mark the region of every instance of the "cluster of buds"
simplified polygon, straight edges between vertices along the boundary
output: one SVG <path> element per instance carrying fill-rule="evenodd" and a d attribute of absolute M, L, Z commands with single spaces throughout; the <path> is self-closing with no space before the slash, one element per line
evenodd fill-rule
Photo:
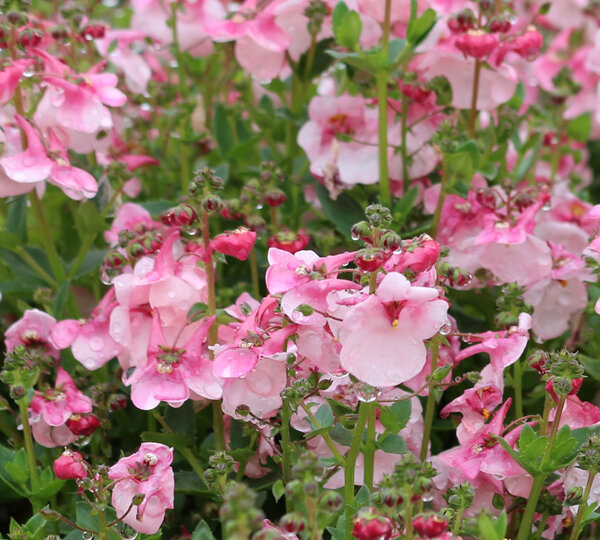
<path fill-rule="evenodd" d="M 223 503 L 219 510 L 220 519 L 223 526 L 223 537 L 233 540 L 247 540 L 250 536 L 251 532 L 261 527 L 264 516 L 261 511 L 255 507 L 256 497 L 256 493 L 249 488 L 246 484 L 231 482 L 227 487 L 223 495 Z"/>
<path fill-rule="evenodd" d="M 89 41 L 96 39 L 100 39 L 104 38 L 106 31 L 106 27 L 104 24 L 97 22 L 91 22 L 91 21 L 84 24 L 80 31 L 80 35 L 84 40 Z"/>
<path fill-rule="evenodd" d="M 10 395 L 12 399 L 16 401 L 25 397 L 30 389 L 33 388 L 37 381 L 41 370 L 51 362 L 53 363 L 53 359 L 47 356 L 36 348 L 32 348 L 21 345 L 18 345 L 11 351 L 6 354 L 2 371 L 0 371 L 0 380 L 10 387 Z"/>
<path fill-rule="evenodd" d="M 439 268 L 438 274 L 440 282 L 451 287 L 467 287 L 472 281 L 473 277 L 471 273 L 461 268 L 454 267 L 449 262 L 443 262 Z"/>
<path fill-rule="evenodd" d="M 596 434 L 592 434 L 585 443 L 581 446 L 577 460 L 577 466 L 581 469 L 596 473 L 600 470 L 600 436 Z"/>
<path fill-rule="evenodd" d="M 188 188 L 189 194 L 194 198 L 199 200 L 202 210 L 209 213 L 217 212 L 222 208 L 223 204 L 221 197 L 216 193 L 223 189 L 224 182 L 216 173 L 214 170 L 208 167 L 195 171 L 195 176 Z"/>
<path fill-rule="evenodd" d="M 351 236 L 354 241 L 361 240 L 366 244 L 365 248 L 357 251 L 355 259 L 356 265 L 362 270 L 366 272 L 373 272 L 379 269 L 389 258 L 395 252 L 399 252 L 402 247 L 402 241 L 399 235 L 388 228 L 392 223 L 392 215 L 389 209 L 378 204 L 371 204 L 365 210 L 366 220 L 356 223 L 351 230 Z"/>
<path fill-rule="evenodd" d="M 523 296 L 525 288 L 520 286 L 515 283 L 510 283 L 503 286 L 497 299 L 496 304 L 498 311 L 495 318 L 495 323 L 498 328 L 508 329 L 512 326 L 517 325 L 520 313 L 527 313 L 531 314 L 533 310 L 532 306 L 524 301 Z"/>
<path fill-rule="evenodd" d="M 542 379 L 546 381 L 545 388 L 554 401 L 558 402 L 560 398 L 576 394 L 581 386 L 584 376 L 584 369 L 578 358 L 578 353 L 572 353 L 563 349 L 563 350 L 550 352 L 538 351 L 530 357 L 529 362 L 531 367 L 535 369 L 542 375 Z"/>
<path fill-rule="evenodd" d="M 495 35 L 482 29 L 472 29 L 458 36 L 455 42 L 455 46 L 467 57 L 472 57 L 478 59 L 483 59 L 488 57 L 499 45 L 499 40 Z"/>

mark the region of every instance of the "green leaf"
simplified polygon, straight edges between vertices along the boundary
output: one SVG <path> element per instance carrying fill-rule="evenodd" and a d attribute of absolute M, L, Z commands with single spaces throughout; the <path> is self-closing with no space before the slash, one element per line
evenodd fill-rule
<path fill-rule="evenodd" d="M 364 507 L 369 505 L 371 496 L 369 489 L 366 485 L 362 485 L 358 492 L 356 493 L 355 500 L 355 505 L 357 509 Z"/>
<path fill-rule="evenodd" d="M 344 1 L 339 1 L 336 5 L 333 11 L 332 16 L 332 26 L 334 33 L 339 29 L 346 14 L 350 11 Z"/>
<path fill-rule="evenodd" d="M 380 436 L 376 442 L 376 446 L 383 451 L 390 454 L 403 454 L 407 452 L 407 448 L 406 444 L 404 440 L 400 435 L 392 433 L 388 433 Z"/>
<path fill-rule="evenodd" d="M 435 92 L 436 96 L 436 104 L 444 107 L 450 105 L 452 101 L 453 95 L 452 87 L 448 79 L 444 76 L 437 76 L 429 81 L 429 87 Z"/>
<path fill-rule="evenodd" d="M 412 406 L 410 400 L 405 400 L 403 401 L 398 401 L 387 407 L 381 407 L 380 421 L 387 431 L 396 434 L 405 427 L 410 417 Z"/>
<path fill-rule="evenodd" d="M 20 243 L 25 243 L 27 236 L 27 226 L 26 222 L 27 210 L 27 196 L 21 196 L 11 201 L 9 205 L 8 214 L 5 227 L 7 231 L 14 234 L 20 239 Z"/>
<path fill-rule="evenodd" d="M 65 280 L 60 286 L 52 303 L 52 313 L 56 319 L 61 320 L 64 316 L 65 308 L 68 297 L 70 290 L 71 284 L 70 280 Z"/>
<path fill-rule="evenodd" d="M 141 438 L 143 442 L 157 442 L 180 449 L 186 449 L 192 446 L 192 441 L 189 436 L 177 433 L 169 433 L 147 432 L 148 431 L 141 433 Z"/>
<path fill-rule="evenodd" d="M 229 121 L 225 107 L 221 103 L 217 103 L 214 108 L 213 119 L 213 133 L 221 154 L 227 158 L 234 146 L 234 137 L 232 127 Z"/>
<path fill-rule="evenodd" d="M 475 168 L 472 156 L 468 151 L 457 152 L 459 153 L 445 154 L 444 157 L 444 165 L 447 171 L 449 183 L 449 187 L 454 188 L 456 183 L 461 182 L 470 185 L 473 176 L 475 171 Z"/>
<path fill-rule="evenodd" d="M 409 26 L 407 33 L 407 40 L 410 46 L 413 48 L 417 47 L 427 36 L 435 24 L 437 20 L 436 12 L 429 7 L 422 15 Z"/>
<path fill-rule="evenodd" d="M 301 80 L 306 81 L 311 81 L 329 68 L 333 62 L 333 57 L 326 52 L 335 44 L 335 40 L 332 37 L 318 42 L 315 48 L 314 55 L 310 71 L 306 74 L 306 63 L 308 59 L 308 51 L 301 56 L 298 65 L 298 72 Z M 272 117 L 275 113 L 273 109 Z"/>
<path fill-rule="evenodd" d="M 285 487 L 282 480 L 280 479 L 273 484 L 272 488 L 272 492 L 275 499 L 275 501 L 279 501 L 284 494 L 285 492 Z"/>
<path fill-rule="evenodd" d="M 578 440 L 573 436 L 569 425 L 564 425 L 557 433 L 549 453 L 548 462 L 544 470 L 549 473 L 568 466 L 576 459 L 579 445 Z"/>
<path fill-rule="evenodd" d="M 398 226 L 404 223 L 408 215 L 413 208 L 415 202 L 418 195 L 418 188 L 414 187 L 405 193 L 401 199 L 397 202 L 393 210 L 394 221 L 394 225 Z"/>
<path fill-rule="evenodd" d="M 354 11 L 347 11 L 341 18 L 340 22 L 334 29 L 334 33 L 336 40 L 340 45 L 354 51 L 357 48 L 362 30 L 362 21 L 358 12 Z"/>
<path fill-rule="evenodd" d="M 496 166 L 492 163 L 488 162 L 478 170 L 485 178 L 492 180 L 497 177 L 498 170 Z"/>
<path fill-rule="evenodd" d="M 600 381 L 600 359 L 580 354 L 579 358 L 585 369 L 585 373 L 597 381 Z"/>
<path fill-rule="evenodd" d="M 105 225 L 105 221 L 101 216 L 96 205 L 92 201 L 87 201 L 79 206 L 75 215 L 75 221 L 78 231 L 84 235 L 91 235 L 100 233 L 104 231 L 106 227 Z"/>
<path fill-rule="evenodd" d="M 359 54 L 355 52 L 343 52 L 332 50 L 328 50 L 327 53 L 334 58 L 338 59 L 355 68 L 367 71 L 371 73 L 376 73 L 382 66 L 382 59 L 381 54 L 377 51 L 373 51 L 362 54 Z"/>
<path fill-rule="evenodd" d="M 208 493 L 208 492 L 204 483 L 194 471 L 178 471 L 174 473 L 175 481 L 175 491 L 178 492 L 195 494 L 202 493 Z"/>
<path fill-rule="evenodd" d="M 325 187 L 318 183 L 314 182 L 315 191 L 323 209 L 324 216 L 331 221 L 339 232 L 346 238 L 350 238 L 350 230 L 354 224 L 364 219 L 364 214 L 361 206 L 349 195 L 345 193 L 340 194 L 336 200 L 331 199 Z"/>
<path fill-rule="evenodd" d="M 517 442 L 520 458 L 525 465 L 525 469 L 533 475 L 540 472 L 540 464 L 548 443 L 548 438 L 544 436 L 538 436 L 530 425 L 525 425 Z"/>
<path fill-rule="evenodd" d="M 212 532 L 207 523 L 203 520 L 201 520 L 196 527 L 194 531 L 192 536 L 192 540 L 216 540 Z"/>
<path fill-rule="evenodd" d="M 327 428 L 333 426 L 334 420 L 334 416 L 331 408 L 328 403 L 322 404 L 314 415 L 318 425 L 314 425 L 312 421 L 311 422 L 313 425 L 314 429 L 320 429 Z"/>
<path fill-rule="evenodd" d="M 478 526 L 481 540 L 503 540 L 506 536 L 506 526 L 507 522 L 506 513 L 504 509 L 496 519 L 486 514 L 480 514 L 478 518 Z"/>
<path fill-rule="evenodd" d="M 546 2 L 540 6 L 538 13 L 540 15 L 546 15 L 549 11 L 551 7 L 552 3 L 553 2 Z"/>
<path fill-rule="evenodd" d="M 479 148 L 474 141 L 468 141 L 459 146 L 456 150 L 456 153 L 463 152 L 468 152 L 471 156 L 474 167 L 478 168 L 480 157 L 480 153 Z"/>
<path fill-rule="evenodd" d="M 590 136 L 592 125 L 590 112 L 579 116 L 569 122 L 566 127 L 566 132 L 568 136 L 577 141 L 582 142 L 587 142 Z"/>
<path fill-rule="evenodd" d="M 492 437 L 498 441 L 498 442 L 520 466 L 531 474 L 538 471 L 530 471 L 527 464 L 521 459 L 520 453 L 516 451 L 501 437 L 497 435 L 492 435 Z"/>
<path fill-rule="evenodd" d="M 22 243 L 18 236 L 10 232 L 6 231 L 0 231 L 0 247 L 11 251 L 15 251 Z"/>
<path fill-rule="evenodd" d="M 331 438 L 336 442 L 341 445 L 347 447 L 351 446 L 353 438 L 352 432 L 340 424 L 335 424 L 329 433 Z"/>
<path fill-rule="evenodd" d="M 42 487 L 36 491 L 31 493 L 31 497 L 37 499 L 43 503 L 48 501 L 57 493 L 61 490 L 65 483 L 65 480 L 57 479 L 52 480 L 52 481 L 44 483 L 43 487 Z"/>

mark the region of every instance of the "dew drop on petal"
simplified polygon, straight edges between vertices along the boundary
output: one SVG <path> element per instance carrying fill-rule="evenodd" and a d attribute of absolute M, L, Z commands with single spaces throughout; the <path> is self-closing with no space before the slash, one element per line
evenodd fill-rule
<path fill-rule="evenodd" d="M 98 352 L 102 350 L 104 346 L 104 341 L 103 339 L 99 337 L 95 337 L 94 339 L 93 337 L 90 343 L 90 348 L 95 351 Z"/>
<path fill-rule="evenodd" d="M 27 78 L 28 78 L 32 77 L 35 73 L 35 71 L 32 67 L 28 67 L 27 69 L 23 71 L 22 75 Z"/>
<path fill-rule="evenodd" d="M 439 333 L 444 336 L 449 334 L 451 332 L 452 326 L 450 321 L 446 321 L 440 328 Z"/>

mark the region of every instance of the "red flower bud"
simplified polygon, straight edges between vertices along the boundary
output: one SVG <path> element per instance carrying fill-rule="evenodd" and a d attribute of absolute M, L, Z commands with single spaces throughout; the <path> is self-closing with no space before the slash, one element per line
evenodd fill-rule
<path fill-rule="evenodd" d="M 358 517 L 354 520 L 352 533 L 354 537 L 360 540 L 388 540 L 392 535 L 392 528 L 391 521 L 386 517 L 379 517 L 373 514 L 373 517 Z"/>
<path fill-rule="evenodd" d="M 362 270 L 366 272 L 373 272 L 379 269 L 386 261 L 389 257 L 383 250 L 370 248 L 366 248 L 357 252 L 357 256 L 355 258 L 356 265 Z"/>
<path fill-rule="evenodd" d="M 246 260 L 248 257 L 253 247 L 257 237 L 256 232 L 250 230 L 244 227 L 240 227 L 232 232 L 220 234 L 213 239 L 210 244 L 211 248 L 221 253 L 238 258 L 240 260 Z"/>
<path fill-rule="evenodd" d="M 496 210 L 496 198 L 493 190 L 489 189 L 478 189 L 476 193 L 476 199 L 479 204 L 485 208 L 491 210 Z"/>
<path fill-rule="evenodd" d="M 57 459 L 55 461 L 53 465 L 54 472 L 57 478 L 66 480 L 69 479 L 82 479 L 88 476 L 87 470 L 84 464 L 85 463 L 81 454 L 70 450 L 65 450 L 61 456 Z"/>
<path fill-rule="evenodd" d="M 470 56 L 479 59 L 486 58 L 499 44 L 498 38 L 493 34 L 487 33 L 481 30 L 469 30 L 469 32 L 460 36 L 456 39 L 455 46 L 466 56 Z"/>
<path fill-rule="evenodd" d="M 105 36 L 106 28 L 103 24 L 99 23 L 87 23 L 81 31 L 81 37 L 87 40 L 97 39 L 101 39 Z"/>
<path fill-rule="evenodd" d="M 516 37 L 510 44 L 510 49 L 517 53 L 522 57 L 528 60 L 532 60 L 539 54 L 544 42 L 543 37 L 534 26 L 529 26 L 524 34 Z"/>
<path fill-rule="evenodd" d="M 92 414 L 72 414 L 70 418 L 67 420 L 66 424 L 70 431 L 77 435 L 81 435 L 86 436 L 90 435 L 100 426 L 100 422 L 96 416 Z"/>
<path fill-rule="evenodd" d="M 166 211 L 161 216 L 161 222 L 168 226 L 174 225 L 180 227 L 194 223 L 198 218 L 198 217 L 194 209 L 188 205 L 181 205 Z"/>
<path fill-rule="evenodd" d="M 19 35 L 18 40 L 19 45 L 24 48 L 35 47 L 39 45 L 43 37 L 43 34 L 40 30 L 36 29 L 27 28 Z"/>
<path fill-rule="evenodd" d="M 305 229 L 301 229 L 297 234 L 290 231 L 281 232 L 273 236 L 267 240 L 267 247 L 275 247 L 289 252 L 293 254 L 300 250 L 304 249 L 310 243 L 310 236 L 306 234 Z"/>
<path fill-rule="evenodd" d="M 447 529 L 448 525 L 447 521 L 437 516 L 419 516 L 413 520 L 413 527 L 416 533 L 427 538 L 435 538 L 442 534 Z"/>
<path fill-rule="evenodd" d="M 552 377 L 546 382 L 545 389 L 550 395 L 558 404 L 559 398 L 554 388 L 554 377 Z M 572 388 L 567 395 L 570 396 L 575 395 L 579 390 L 583 382 L 583 378 L 577 378 L 571 380 Z"/>
<path fill-rule="evenodd" d="M 279 206 L 285 202 L 286 198 L 285 194 L 282 190 L 278 189 L 271 189 L 266 195 L 266 203 L 273 207 Z"/>

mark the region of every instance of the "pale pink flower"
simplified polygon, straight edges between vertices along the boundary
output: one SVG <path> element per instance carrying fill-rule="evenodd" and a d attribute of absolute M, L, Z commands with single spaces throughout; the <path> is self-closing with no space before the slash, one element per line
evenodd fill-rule
<path fill-rule="evenodd" d="M 424 340 L 433 337 L 447 321 L 448 303 L 440 298 L 438 289 L 426 287 L 413 287 L 403 274 L 389 273 L 383 278 L 375 293 L 362 302 L 350 308 L 345 315 L 342 327 L 338 331 L 338 338 L 342 344 L 340 359 L 343 368 L 362 381 L 370 385 L 378 387 L 394 386 L 410 379 L 420 372 L 426 362 L 426 351 Z"/>
<path fill-rule="evenodd" d="M 35 62 L 30 59 L 20 59 L 14 61 L 8 66 L 0 72 L 0 105 L 4 105 L 10 101 L 19 83 L 20 79 L 24 72 L 31 68 Z"/>
<path fill-rule="evenodd" d="M 112 494 L 112 504 L 116 511 L 118 518 L 122 518 L 124 523 L 144 534 L 155 534 L 159 529 L 164 519 L 165 511 L 174 507 L 174 476 L 171 465 L 173 458 L 173 450 L 165 445 L 150 442 L 141 444 L 140 449 L 134 454 L 123 458 L 110 468 L 109 476 L 115 483 Z M 139 505 L 132 505 L 134 498 L 139 495 L 143 495 L 143 499 Z"/>
<path fill-rule="evenodd" d="M 4 335 L 6 350 L 11 351 L 17 346 L 22 345 L 28 347 L 41 347 L 48 354 L 58 360 L 60 356 L 59 350 L 55 346 L 51 339 L 51 332 L 52 328 L 56 322 L 56 319 L 50 315 L 37 309 L 26 310 L 23 317 L 11 325 L 6 331 Z"/>

